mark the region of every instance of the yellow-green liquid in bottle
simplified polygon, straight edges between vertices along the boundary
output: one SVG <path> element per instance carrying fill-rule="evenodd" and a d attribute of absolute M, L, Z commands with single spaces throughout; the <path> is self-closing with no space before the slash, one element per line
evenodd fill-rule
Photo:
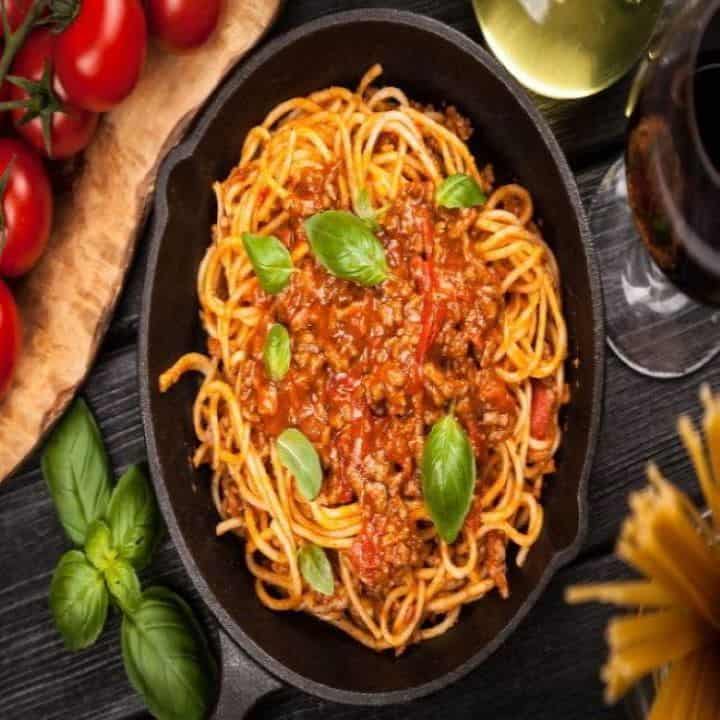
<path fill-rule="evenodd" d="M 604 89 L 624 74 L 641 55 L 653 33 L 664 0 L 474 0 L 475 11 L 487 43 L 494 54 L 521 83 L 537 93 L 556 98 L 575 98 L 587 96 Z"/>

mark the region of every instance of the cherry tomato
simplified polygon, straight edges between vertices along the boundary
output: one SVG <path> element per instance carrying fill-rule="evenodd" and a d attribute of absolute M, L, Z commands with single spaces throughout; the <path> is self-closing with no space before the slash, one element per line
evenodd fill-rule
<path fill-rule="evenodd" d="M 62 111 L 52 112 L 51 133 L 51 158 L 67 158 L 84 149 L 90 142 L 97 126 L 99 118 L 99 114 L 75 106 L 68 102 L 67 95 L 58 78 L 54 75 L 52 85 L 53 93 L 62 106 Z M 32 32 L 13 62 L 12 75 L 26 78 L 33 81 L 40 81 L 48 66 L 52 72 L 53 53 L 57 38 L 50 30 L 43 29 Z M 42 153 L 48 154 L 44 137 L 41 117 L 36 117 L 28 122 L 22 123 L 27 111 L 23 107 L 12 111 L 13 122 L 17 131 L 34 147 Z M 11 92 L 11 100 L 25 100 L 30 97 L 27 91 L 13 84 Z"/>
<path fill-rule="evenodd" d="M 48 241 L 52 222 L 53 200 L 50 182 L 40 157 L 22 141 L 3 137 L 0 141 L 0 176 L 7 180 L 1 200 L 3 213 L 5 246 L 0 257 L 0 276 L 11 277 L 23 275 L 35 264 L 42 254 Z"/>
<path fill-rule="evenodd" d="M 34 0 L 0 0 L 1 3 L 5 6 L 10 27 L 13 31 L 17 29 L 24 19 Z"/>
<path fill-rule="evenodd" d="M 146 9 L 150 30 L 164 47 L 177 52 L 194 48 L 204 44 L 217 26 L 223 0 L 147 0 Z"/>
<path fill-rule="evenodd" d="M 16 366 L 21 346 L 21 323 L 17 307 L 10 291 L 0 279 L 0 399 L 4 396 L 8 389 Z"/>
<path fill-rule="evenodd" d="M 79 106 L 97 112 L 104 112 L 114 107 L 130 94 L 139 79 L 145 59 L 147 46 L 147 30 L 145 16 L 139 0 L 81 0 L 77 15 L 70 25 L 58 36 L 55 53 L 56 71 L 70 101 Z"/>

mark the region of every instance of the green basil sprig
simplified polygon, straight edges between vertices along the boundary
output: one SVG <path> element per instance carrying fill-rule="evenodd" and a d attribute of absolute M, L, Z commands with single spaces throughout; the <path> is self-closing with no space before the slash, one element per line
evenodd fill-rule
<path fill-rule="evenodd" d="M 108 566 L 104 572 L 104 576 L 110 594 L 124 614 L 133 614 L 139 606 L 141 598 L 141 586 L 137 573 L 131 564 L 124 560 L 118 558 Z"/>
<path fill-rule="evenodd" d="M 88 537 L 85 546 L 85 553 L 88 559 L 97 569 L 103 572 L 116 560 L 117 554 L 113 548 L 110 529 L 106 523 L 102 521 L 95 521 L 90 527 L 88 531 Z"/>
<path fill-rule="evenodd" d="M 281 462 L 292 474 L 295 478 L 301 493 L 307 500 L 314 500 L 319 493 L 322 483 L 322 470 L 318 454 L 314 447 L 303 433 L 295 428 L 284 430 L 277 438 L 277 444 L 278 454 Z"/>
<path fill-rule="evenodd" d="M 311 543 L 307 543 L 301 547 L 298 553 L 298 563 L 301 574 L 312 588 L 322 594 L 331 596 L 334 592 L 334 580 L 331 566 L 324 549 L 317 546 Z"/>
<path fill-rule="evenodd" d="M 425 502 L 440 537 L 450 544 L 455 541 L 469 511 L 475 486 L 476 472 L 475 458 L 469 439 L 457 419 L 452 415 L 448 415 L 434 425 L 425 443 L 421 464 L 422 486 Z"/>
<path fill-rule="evenodd" d="M 162 533 L 162 525 L 156 500 L 149 483 L 142 470 L 137 466 L 132 466 L 125 472 L 114 489 L 107 510 L 107 517 L 112 536 L 112 544 L 120 558 L 127 561 L 137 570 L 142 570 L 147 566 Z"/>
<path fill-rule="evenodd" d="M 101 572 L 93 566 L 82 551 L 72 550 L 63 555 L 53 575 L 50 588 L 50 608 L 56 626 L 62 637 L 67 649 L 75 651 L 89 647 L 95 643 L 105 624 L 108 609 L 109 595 Z"/>
<path fill-rule="evenodd" d="M 96 521 L 89 530 L 85 551 L 87 558 L 101 573 L 111 596 L 124 613 L 132 613 L 139 604 L 141 591 L 140 584 L 136 571 L 130 563 L 121 556 L 121 552 L 113 542 L 111 529 L 104 521 Z"/>
<path fill-rule="evenodd" d="M 179 596 L 162 587 L 152 587 L 144 592 L 135 613 L 123 617 L 121 633 L 123 663 L 131 684 L 142 696 L 150 711 L 160 720 L 201 720 L 206 716 L 214 697 L 214 679 L 216 666 L 201 629 L 188 606 Z"/>
<path fill-rule="evenodd" d="M 79 399 L 72 406 L 52 435 L 46 447 L 42 460 L 42 470 L 63 527 L 70 540 L 76 545 L 81 546 L 85 543 L 89 526 L 103 516 L 111 493 L 111 477 L 108 458 L 96 423 L 86 404 Z"/>
<path fill-rule="evenodd" d="M 161 532 L 159 509 L 146 477 L 138 467 L 129 468 L 111 493 L 110 472 L 106 452 L 95 421 L 86 405 L 78 399 L 49 440 L 43 459 L 43 469 L 62 523 L 73 542 L 84 545 L 85 553 L 75 549 L 62 556 L 53 576 L 50 589 L 50 607 L 55 624 L 69 650 L 79 650 L 93 645 L 104 627 L 111 598 L 123 614 L 122 637 L 125 666 L 132 683 L 144 697 L 152 712 L 161 720 L 181 720 L 205 717 L 211 707 L 216 670 L 201 631 L 190 610 L 175 594 L 156 587 L 143 594 L 136 570 L 148 564 Z"/>
<path fill-rule="evenodd" d="M 471 176 L 466 174 L 455 174 L 446 178 L 438 188 L 436 192 L 436 203 L 441 206 L 447 208 L 468 208 L 483 205 L 488 199 L 475 179 Z"/>
<path fill-rule="evenodd" d="M 263 358 L 266 371 L 268 375 L 273 381 L 278 382 L 282 380 L 289 370 L 291 362 L 291 346 L 289 333 L 283 324 L 275 323 L 270 328 L 266 337 L 263 352 Z"/>
<path fill-rule="evenodd" d="M 243 244 L 262 288 L 269 294 L 276 294 L 282 291 L 288 284 L 294 270 L 291 256 L 286 246 L 276 237 L 245 233 L 242 237 Z"/>
<path fill-rule="evenodd" d="M 332 275 L 368 287 L 378 285 L 388 278 L 389 271 L 383 246 L 364 221 L 351 213 L 344 211 L 327 211 L 311 217 L 304 222 L 304 228 L 308 236 L 311 247 L 317 259 Z"/>

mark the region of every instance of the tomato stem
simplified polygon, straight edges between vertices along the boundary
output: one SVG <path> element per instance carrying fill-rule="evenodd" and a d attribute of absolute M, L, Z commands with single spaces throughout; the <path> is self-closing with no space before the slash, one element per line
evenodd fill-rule
<path fill-rule="evenodd" d="M 22 109 L 27 107 L 27 101 L 23 100 L 12 101 L 0 102 L 0 112 L 5 111 L 17 109 Z"/>
<path fill-rule="evenodd" d="M 31 30 L 48 5 L 49 0 L 34 0 L 22 22 L 15 31 L 11 31 L 4 2 L 0 3 L 0 10 L 2 17 L 3 36 L 5 45 L 0 61 L 0 87 L 2 87 L 15 56 L 22 46 Z"/>

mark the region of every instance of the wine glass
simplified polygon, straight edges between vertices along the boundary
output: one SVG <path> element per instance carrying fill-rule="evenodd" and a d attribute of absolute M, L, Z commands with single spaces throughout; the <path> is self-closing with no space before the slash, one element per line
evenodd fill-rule
<path fill-rule="evenodd" d="M 590 219 L 601 265 L 609 343 L 620 359 L 639 372 L 657 378 L 681 377 L 700 368 L 720 352 L 720 104 L 715 100 L 720 83 L 720 0 L 685 0 L 641 67 L 630 95 L 625 157 L 608 171 L 594 200 Z"/>
<path fill-rule="evenodd" d="M 637 61 L 650 40 L 665 0 L 473 0 L 476 15 L 486 41 L 492 52 L 519 81 L 536 93 L 555 98 L 580 98 L 599 92 L 625 74 Z"/>

